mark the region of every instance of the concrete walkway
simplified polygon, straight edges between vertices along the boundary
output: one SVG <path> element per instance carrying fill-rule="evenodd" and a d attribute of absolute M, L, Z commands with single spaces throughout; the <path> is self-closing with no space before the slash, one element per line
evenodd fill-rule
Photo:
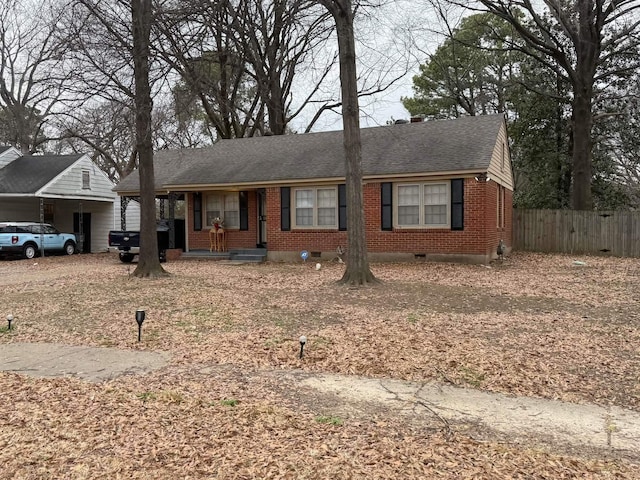
<path fill-rule="evenodd" d="M 169 356 L 163 353 L 109 348 L 85 347 L 38 343 L 13 343 L 0 345 L 0 371 L 6 371 L 41 377 L 59 377 L 66 376 L 75 377 L 94 382 L 104 381 L 124 375 L 145 373 L 162 367 L 167 364 Z"/>
<path fill-rule="evenodd" d="M 516 397 L 449 386 L 431 382 L 422 384 L 388 379 L 376 379 L 353 376 L 288 372 L 283 375 L 300 387 L 326 394 L 333 394 L 346 404 L 358 402 L 374 402 L 409 415 L 423 412 L 445 423 L 456 422 L 485 426 L 508 436 L 512 441 L 534 437 L 550 444 L 607 449 L 627 452 L 635 457 L 640 457 L 640 413 L 616 407 L 607 408 L 594 405 L 583 405 L 526 397 Z M 47 344 L 12 343 L 0 345 L 0 370 L 41 377 L 71 376 L 94 382 L 112 379 L 123 375 L 142 374 L 166 366 L 170 357 L 165 353 L 107 348 L 82 347 Z M 274 375 L 276 372 L 255 372 L 259 375 Z"/>
<path fill-rule="evenodd" d="M 640 455 L 640 413 L 617 407 L 606 408 L 594 405 L 584 405 L 527 397 L 516 397 L 433 383 L 420 384 L 402 381 L 333 375 L 315 375 L 301 380 L 304 385 L 325 393 L 333 393 L 346 400 L 377 402 L 411 413 L 424 409 L 444 421 L 469 422 L 484 425 L 494 430 L 505 434 L 513 440 L 533 436 L 546 439 L 545 443 L 555 443 L 574 446 L 627 451 L 634 456 Z"/>

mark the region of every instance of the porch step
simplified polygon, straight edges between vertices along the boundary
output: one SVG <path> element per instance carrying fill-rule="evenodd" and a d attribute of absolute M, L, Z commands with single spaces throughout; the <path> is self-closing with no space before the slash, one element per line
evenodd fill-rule
<path fill-rule="evenodd" d="M 192 250 L 188 252 L 182 252 L 181 258 L 205 258 L 219 260 L 230 260 L 230 252 L 211 252 L 208 250 Z"/>
<path fill-rule="evenodd" d="M 246 249 L 230 249 L 229 254 L 230 260 L 235 261 L 240 261 L 258 263 L 264 262 L 266 258 L 267 254 L 267 250 L 264 248 L 250 248 Z"/>

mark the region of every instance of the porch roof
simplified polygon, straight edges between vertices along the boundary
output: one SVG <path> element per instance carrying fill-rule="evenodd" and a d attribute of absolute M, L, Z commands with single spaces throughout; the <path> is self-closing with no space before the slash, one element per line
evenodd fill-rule
<path fill-rule="evenodd" d="M 177 190 L 190 187 L 213 185 L 240 185 L 303 181 L 313 179 L 339 179 L 345 177 L 343 131 L 222 140 L 210 147 L 197 149 L 162 150 L 154 154 L 154 165 L 156 190 Z M 370 177 L 436 174 L 447 172 L 486 172 L 504 119 L 502 115 L 483 116 L 366 128 L 361 130 L 363 176 Z M 121 181 L 114 190 L 118 192 L 138 192 L 139 180 L 137 171 Z"/>

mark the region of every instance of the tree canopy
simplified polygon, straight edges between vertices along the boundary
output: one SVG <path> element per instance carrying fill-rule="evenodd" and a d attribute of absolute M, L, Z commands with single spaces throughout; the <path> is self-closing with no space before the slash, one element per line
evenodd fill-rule
<path fill-rule="evenodd" d="M 534 7 L 527 2 L 511 2 L 508 6 L 500 2 L 481 2 L 487 10 L 464 18 L 420 68 L 420 74 L 414 78 L 415 97 L 402 99 L 410 113 L 442 118 L 504 111 L 509 121 L 517 189 L 515 198 L 518 206 L 554 208 L 612 208 L 621 206 L 618 184 L 619 177 L 613 156 L 602 151 L 601 122 L 612 116 L 625 117 L 625 106 L 615 103 L 615 97 L 629 97 L 615 85 L 625 84 L 637 69 L 638 45 L 632 33 L 637 30 L 637 23 L 628 16 L 637 7 L 631 2 L 590 4 L 590 9 L 568 2 L 559 13 L 552 8 L 556 2 L 548 1 Z M 576 30 L 580 25 L 598 30 L 596 51 L 579 61 L 582 38 Z M 573 11 L 573 16 L 565 14 L 566 7 Z M 553 11 L 537 11 L 545 6 Z"/>

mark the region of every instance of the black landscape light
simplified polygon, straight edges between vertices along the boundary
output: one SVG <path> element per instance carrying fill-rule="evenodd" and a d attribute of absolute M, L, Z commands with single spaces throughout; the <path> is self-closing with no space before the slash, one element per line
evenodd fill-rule
<path fill-rule="evenodd" d="M 14 319 L 13 315 L 12 314 L 8 314 L 6 318 L 8 323 L 8 330 L 11 330 L 12 326 L 12 322 Z"/>
<path fill-rule="evenodd" d="M 299 340 L 300 344 L 300 351 L 299 358 L 302 359 L 303 357 L 303 353 L 304 347 L 307 341 L 307 340 L 306 336 L 302 335 L 304 336 L 300 336 Z"/>
<path fill-rule="evenodd" d="M 141 340 L 141 331 L 142 325 L 145 319 L 146 314 L 144 310 L 140 309 L 139 308 L 136 312 L 136 321 L 138 325 L 138 342 L 142 341 Z"/>

